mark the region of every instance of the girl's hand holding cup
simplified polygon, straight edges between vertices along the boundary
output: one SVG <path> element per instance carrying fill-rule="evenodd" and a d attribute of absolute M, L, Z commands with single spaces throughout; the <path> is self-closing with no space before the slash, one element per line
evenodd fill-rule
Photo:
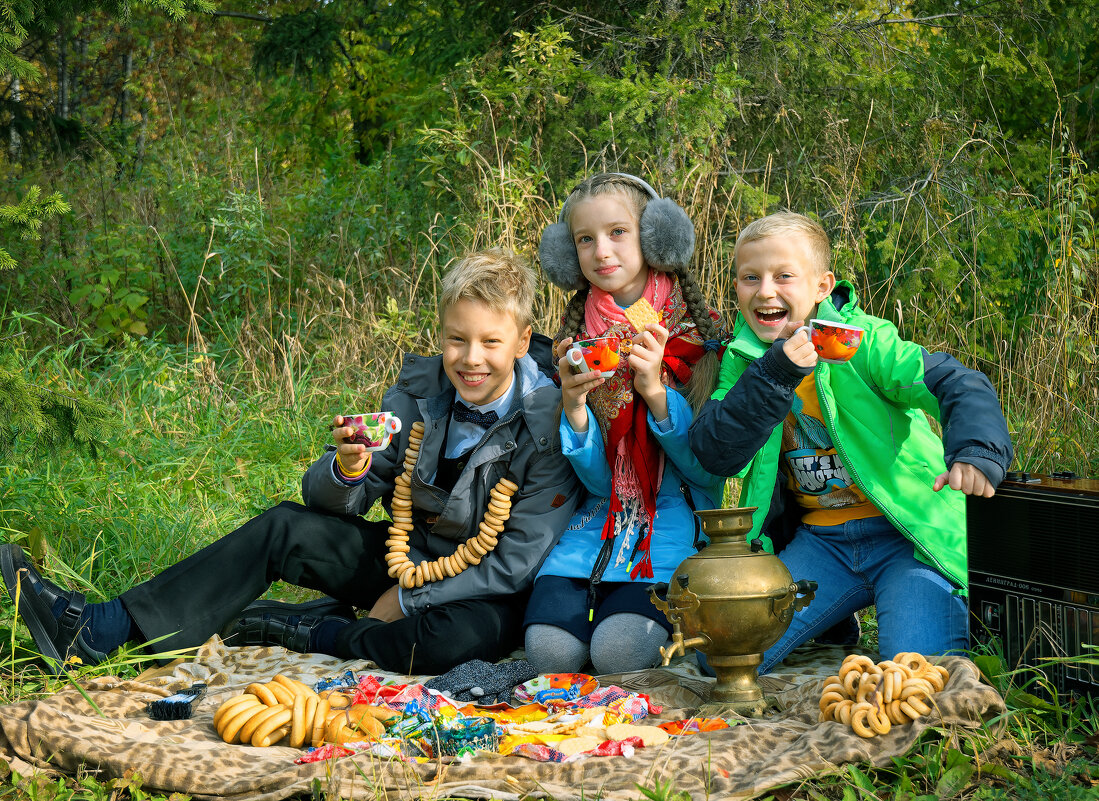
<path fill-rule="evenodd" d="M 574 339 L 569 337 L 556 344 L 556 354 L 558 358 L 558 371 L 561 383 L 562 403 L 562 411 L 575 432 L 582 433 L 588 429 L 588 419 L 586 405 L 586 393 L 605 382 L 600 373 L 588 371 L 576 373 L 567 355 Z"/>

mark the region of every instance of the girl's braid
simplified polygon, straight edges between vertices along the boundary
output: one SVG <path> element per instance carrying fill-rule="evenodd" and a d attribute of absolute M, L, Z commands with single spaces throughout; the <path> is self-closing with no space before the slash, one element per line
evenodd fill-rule
<path fill-rule="evenodd" d="M 710 309 L 694 276 L 687 266 L 675 269 L 674 273 L 679 280 L 688 312 L 703 340 L 718 340 L 721 335 L 710 314 Z M 688 401 L 694 410 L 698 411 L 709 398 L 715 385 L 720 366 L 717 352 L 707 349 L 693 367 L 691 377 L 685 388 Z"/>
<path fill-rule="evenodd" d="M 590 285 L 575 292 L 567 304 L 563 317 L 562 327 L 555 339 L 560 341 L 568 337 L 577 337 L 581 330 L 584 318 L 585 303 L 590 289 Z"/>
<path fill-rule="evenodd" d="M 676 268 L 675 274 L 678 278 L 682 290 L 688 313 L 694 322 L 700 334 L 704 340 L 715 340 L 719 338 L 719 332 L 710 314 L 710 309 L 694 276 L 688 267 Z"/>

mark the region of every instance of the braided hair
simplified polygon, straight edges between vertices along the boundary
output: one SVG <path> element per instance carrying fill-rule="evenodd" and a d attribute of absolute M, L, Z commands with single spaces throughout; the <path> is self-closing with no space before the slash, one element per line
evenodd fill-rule
<path fill-rule="evenodd" d="M 673 274 L 678 278 L 683 295 L 688 315 L 695 324 L 700 335 L 704 341 L 718 341 L 723 338 L 723 334 L 715 320 L 693 273 L 686 265 L 675 269 Z M 711 396 L 719 368 L 718 351 L 707 348 L 704 354 L 693 367 L 691 377 L 686 386 L 687 399 L 696 413 Z"/>

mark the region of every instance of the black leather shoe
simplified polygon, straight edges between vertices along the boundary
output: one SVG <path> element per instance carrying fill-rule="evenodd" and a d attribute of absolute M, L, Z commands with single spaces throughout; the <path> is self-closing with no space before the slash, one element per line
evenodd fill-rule
<path fill-rule="evenodd" d="M 357 619 L 353 607 L 332 598 L 324 597 L 299 604 L 293 604 L 270 600 L 259 600 L 249 605 L 232 621 L 222 629 L 221 636 L 229 646 L 281 646 L 293 651 L 303 653 L 309 652 L 309 640 L 313 629 L 323 621 L 334 619 L 349 623 Z"/>
<path fill-rule="evenodd" d="M 17 611 L 29 630 L 51 673 L 58 674 L 62 665 L 76 657 L 86 666 L 101 663 L 107 655 L 88 646 L 80 626 L 80 618 L 85 606 L 85 596 L 81 593 L 60 588 L 42 577 L 18 545 L 8 543 L 0 546 L 0 569 L 7 592 L 17 607 Z M 54 610 L 59 599 L 65 601 L 61 616 L 55 616 Z"/>

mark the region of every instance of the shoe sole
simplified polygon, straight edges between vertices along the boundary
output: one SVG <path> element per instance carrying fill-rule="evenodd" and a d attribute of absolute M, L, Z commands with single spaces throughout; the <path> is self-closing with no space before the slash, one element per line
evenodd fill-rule
<path fill-rule="evenodd" d="M 21 601 L 23 593 L 20 589 L 19 571 L 15 566 L 15 552 L 23 553 L 17 545 L 9 543 L 0 548 L 0 569 L 7 592 L 16 608 L 17 613 L 29 630 L 36 646 L 45 660 L 50 673 L 56 675 L 60 673 L 60 665 L 65 662 L 53 642 L 46 628 L 29 603 L 17 603 L 17 595 Z"/>

